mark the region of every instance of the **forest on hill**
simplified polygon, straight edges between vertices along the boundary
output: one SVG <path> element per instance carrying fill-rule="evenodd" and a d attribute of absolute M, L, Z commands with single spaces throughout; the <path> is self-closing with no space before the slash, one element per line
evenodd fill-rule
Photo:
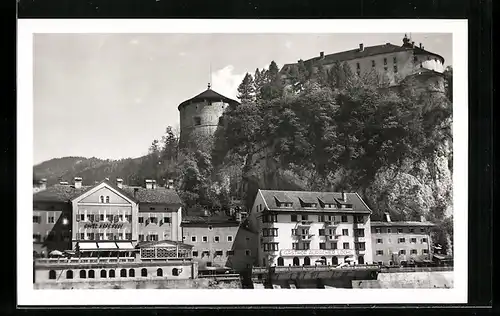
<path fill-rule="evenodd" d="M 36 176 L 54 180 L 59 177 L 82 176 L 85 181 L 99 181 L 106 177 L 120 177 L 129 183 L 142 183 L 145 178 L 154 178 L 161 184 L 167 179 L 175 179 L 176 188 L 187 207 L 206 207 L 214 212 L 226 210 L 234 199 L 242 200 L 248 208 L 258 189 L 337 191 L 343 190 L 359 193 L 374 212 L 374 220 L 380 219 L 383 212 L 389 212 L 394 220 L 414 220 L 422 216 L 438 224 L 433 238 L 451 252 L 453 217 L 452 190 L 453 159 L 452 144 L 452 68 L 445 70 L 445 94 L 424 92 L 416 88 L 412 80 L 404 81 L 398 89 L 389 89 L 374 73 L 361 77 L 352 73 L 347 64 L 337 63 L 329 71 L 318 65 L 317 70 L 300 63 L 290 69 L 286 82 L 274 61 L 267 70 L 257 69 L 253 75 L 247 73 L 238 89 L 241 105 L 228 108 L 221 119 L 223 123 L 213 137 L 197 138 L 191 143 L 179 146 L 179 137 L 170 126 L 160 140 L 154 140 L 146 157 L 117 161 L 108 161 L 73 157 L 53 160 L 34 167 Z"/>

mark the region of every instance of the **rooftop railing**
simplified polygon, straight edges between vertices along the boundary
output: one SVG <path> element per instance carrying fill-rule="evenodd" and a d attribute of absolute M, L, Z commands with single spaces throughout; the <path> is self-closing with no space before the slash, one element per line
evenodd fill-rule
<path fill-rule="evenodd" d="M 136 262 L 136 259 L 134 257 L 130 257 L 110 258 L 85 257 L 83 258 L 52 258 L 36 259 L 35 262 L 37 264 L 72 264 L 93 263 L 117 263 L 132 262 Z"/>

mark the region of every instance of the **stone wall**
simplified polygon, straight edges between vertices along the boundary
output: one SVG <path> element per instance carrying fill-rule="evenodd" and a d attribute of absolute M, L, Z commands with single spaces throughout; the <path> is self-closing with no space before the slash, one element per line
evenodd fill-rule
<path fill-rule="evenodd" d="M 241 288 L 241 283 L 239 280 L 223 281 L 217 281 L 209 279 L 169 280 L 148 279 L 146 280 L 119 280 L 107 281 L 89 280 L 82 282 L 48 283 L 34 284 L 34 289 L 237 289 Z"/>
<path fill-rule="evenodd" d="M 379 273 L 377 281 L 361 280 L 352 281 L 352 287 L 355 288 L 453 288 L 454 280 L 454 271 L 439 271 L 437 272 L 415 272 L 393 273 Z"/>

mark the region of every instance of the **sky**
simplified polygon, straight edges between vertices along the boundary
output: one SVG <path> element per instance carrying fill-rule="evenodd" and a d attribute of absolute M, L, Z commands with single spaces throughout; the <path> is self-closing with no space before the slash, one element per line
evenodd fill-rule
<path fill-rule="evenodd" d="M 361 42 L 365 47 L 387 43 L 401 45 L 404 33 L 387 34 L 34 34 L 34 104 L 34 163 L 38 164 L 49 159 L 70 156 L 96 157 L 106 159 L 136 158 L 145 154 L 154 139 L 160 139 L 167 126 L 179 127 L 179 113 L 177 107 L 180 103 L 207 89 L 208 82 L 212 81 L 212 89 L 231 98 L 236 98 L 237 88 L 246 72 L 253 74 L 256 68 L 263 69 L 273 60 L 280 66 L 318 56 L 321 51 L 327 54 L 358 48 Z M 452 65 L 452 34 L 428 34 L 412 33 L 411 38 L 417 44 L 422 43 L 427 50 L 445 57 L 445 65 Z"/>

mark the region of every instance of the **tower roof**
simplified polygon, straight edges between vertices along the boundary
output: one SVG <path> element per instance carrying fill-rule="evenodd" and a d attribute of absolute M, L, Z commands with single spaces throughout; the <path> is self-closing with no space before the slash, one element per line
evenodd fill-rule
<path fill-rule="evenodd" d="M 235 100 L 231 99 L 212 90 L 209 85 L 209 88 L 206 90 L 197 95 L 192 98 L 182 102 L 178 107 L 179 111 L 181 107 L 194 101 L 201 101 L 205 100 L 216 101 L 221 101 L 231 104 L 239 104 L 239 102 Z"/>

